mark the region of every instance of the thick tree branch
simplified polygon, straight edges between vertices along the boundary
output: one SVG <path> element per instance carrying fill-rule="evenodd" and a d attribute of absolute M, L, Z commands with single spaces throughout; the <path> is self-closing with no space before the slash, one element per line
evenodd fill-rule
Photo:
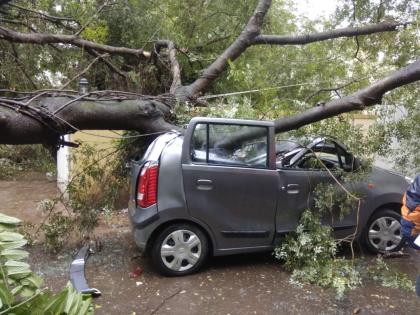
<path fill-rule="evenodd" d="M 135 130 L 145 133 L 167 131 L 178 128 L 164 121 L 170 114 L 170 108 L 156 97 L 146 97 L 142 99 L 125 99 L 125 97 L 110 97 L 100 98 L 88 97 L 76 101 L 65 107 L 62 106 L 73 100 L 73 96 L 41 96 L 27 103 L 0 98 L 0 143 L 7 144 L 56 143 L 59 136 L 81 130 Z M 59 108 L 64 108 L 58 112 Z"/>
<path fill-rule="evenodd" d="M 229 61 L 233 61 L 239 57 L 250 45 L 252 42 L 260 33 L 264 18 L 271 4 L 271 0 L 260 0 L 253 14 L 250 18 L 245 28 L 232 44 L 208 67 L 204 71 L 200 77 L 188 87 L 188 91 L 191 96 L 195 97 L 199 96 L 198 94 L 204 91 L 226 70 Z"/>
<path fill-rule="evenodd" d="M 114 55 L 133 55 L 142 60 L 146 60 L 150 58 L 150 53 L 141 49 L 137 49 L 122 47 L 117 47 L 95 43 L 73 35 L 61 35 L 38 33 L 21 33 L 0 26 L 0 38 L 8 41 L 20 43 L 35 44 L 40 44 L 40 45 L 56 43 L 68 44 L 83 48 L 96 50 L 97 52 L 113 54 Z"/>
<path fill-rule="evenodd" d="M 155 50 L 158 55 L 163 47 L 167 48 L 168 52 L 168 56 L 170 64 L 170 69 L 172 77 L 172 83 L 170 88 L 170 92 L 171 94 L 175 94 L 178 89 L 182 86 L 181 75 L 181 69 L 178 61 L 176 57 L 176 52 L 177 50 L 175 45 L 172 41 L 166 40 L 160 40 L 155 43 Z"/>
<path fill-rule="evenodd" d="M 315 107 L 293 116 L 287 116 L 274 121 L 276 133 L 284 132 L 297 129 L 303 126 L 344 113 L 357 110 L 361 110 L 369 106 L 380 103 L 382 97 L 385 93 L 401 86 L 415 82 L 420 80 L 420 60 L 411 64 L 404 68 L 397 71 L 385 78 L 374 83 L 368 87 L 343 98 L 335 100 L 323 105 Z M 231 149 L 236 147 L 244 141 L 250 140 L 261 136 L 265 133 L 261 131 L 246 131 L 233 134 L 216 141 L 215 146 Z"/>
<path fill-rule="evenodd" d="M 112 129 L 135 130 L 146 133 L 166 131 L 177 127 L 166 122 L 171 115 L 172 104 L 176 95 L 177 99 L 185 101 L 194 100 L 212 84 L 227 69 L 229 61 L 234 61 L 250 46 L 262 44 L 291 45 L 299 45 L 341 37 L 347 37 L 365 35 L 381 32 L 395 31 L 402 23 L 384 23 L 359 27 L 352 27 L 312 34 L 296 36 L 283 36 L 261 35 L 261 28 L 266 14 L 271 4 L 271 0 L 259 0 L 256 8 L 242 32 L 236 39 L 203 73 L 195 82 L 188 86 L 182 86 L 180 66 L 176 57 L 176 48 L 173 42 L 166 40 L 157 41 L 155 47 L 157 55 L 162 47 L 168 50 L 169 68 L 173 79 L 170 90 L 170 100 L 165 100 L 165 96 L 151 97 L 115 91 L 101 91 L 93 92 L 88 95 L 80 96 L 70 91 L 60 93 L 47 91 L 34 95 L 21 94 L 19 98 L 12 99 L 0 98 L 0 143 L 13 144 L 38 143 L 56 144 L 60 135 L 83 129 Z M 296 115 L 282 118 L 275 121 L 276 132 L 282 132 L 298 128 L 311 123 L 343 113 L 364 108 L 379 103 L 385 93 L 401 86 L 420 80 L 420 60 L 419 60 L 360 91 L 348 96 L 308 110 Z M 21 33 L 0 26 L 0 39 L 12 42 L 44 45 L 58 43 L 80 47 L 96 57 L 94 61 L 105 60 L 102 54 L 135 56 L 142 60 L 150 60 L 151 54 L 141 49 L 137 49 L 97 44 L 73 35 L 59 35 L 36 33 Z"/>
<path fill-rule="evenodd" d="M 358 27 L 351 27 L 316 33 L 303 35 L 293 36 L 264 35 L 259 35 L 252 40 L 252 45 L 268 44 L 271 45 L 301 45 L 343 37 L 352 37 L 362 35 L 367 35 L 377 33 L 395 31 L 401 26 L 407 25 L 409 23 L 396 23 L 384 22 L 382 23 L 374 24 Z"/>
<path fill-rule="evenodd" d="M 194 98 L 205 91 L 226 69 L 229 61 L 234 61 L 249 47 L 255 45 L 267 44 L 274 45 L 304 45 L 309 43 L 322 41 L 342 37 L 352 37 L 362 35 L 366 35 L 383 32 L 396 31 L 399 26 L 403 26 L 410 23 L 396 23 L 386 22 L 358 27 L 351 27 L 304 35 L 292 36 L 262 35 L 260 34 L 263 21 L 268 10 L 271 4 L 271 0 L 260 0 L 254 12 L 243 31 L 236 39 L 211 65 L 206 68 L 201 76 L 194 82 L 185 88 L 185 92 Z"/>
<path fill-rule="evenodd" d="M 291 116 L 281 118 L 275 121 L 275 128 L 278 133 L 300 128 L 300 127 L 328 118 L 344 113 L 356 110 L 361 110 L 366 107 L 380 103 L 384 94 L 394 89 L 420 80 L 420 59 L 393 73 L 387 77 L 376 82 L 369 86 L 343 98 L 332 101 L 324 105 L 315 107 L 301 113 Z"/>

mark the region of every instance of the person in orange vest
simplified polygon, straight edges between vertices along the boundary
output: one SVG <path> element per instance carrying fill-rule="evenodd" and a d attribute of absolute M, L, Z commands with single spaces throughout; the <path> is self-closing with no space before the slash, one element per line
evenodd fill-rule
<path fill-rule="evenodd" d="M 406 241 L 411 247 L 415 249 L 420 250 L 420 174 L 417 174 L 413 182 L 411 183 L 403 197 L 403 204 L 401 210 L 401 216 L 402 234 Z M 416 293 L 420 298 L 420 273 L 416 279 Z"/>

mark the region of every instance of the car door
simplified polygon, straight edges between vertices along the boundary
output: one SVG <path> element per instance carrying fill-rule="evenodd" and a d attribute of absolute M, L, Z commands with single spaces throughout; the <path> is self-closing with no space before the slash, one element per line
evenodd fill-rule
<path fill-rule="evenodd" d="M 190 143 L 189 147 L 184 146 L 182 170 L 187 207 L 190 215 L 207 225 L 213 233 L 216 243 L 216 251 L 240 251 L 244 249 L 271 247 L 274 236 L 274 223 L 277 199 L 278 177 L 274 164 L 274 151 L 270 143 L 274 143 L 274 132 L 271 126 L 217 123 L 198 123 L 191 127 Z M 242 137 L 247 134 L 254 134 L 258 137 Z M 271 149 L 273 158 L 269 158 Z"/>
<path fill-rule="evenodd" d="M 315 209 L 315 189 L 321 184 L 327 187 L 335 190 L 336 196 L 340 196 L 345 193 L 342 187 L 336 182 L 340 180 L 340 173 L 348 170 L 348 160 L 345 149 L 333 141 L 317 140 L 312 145 L 298 153 L 295 158 L 292 158 L 290 164 L 278 170 L 282 184 L 282 189 L 279 195 L 279 200 L 276 221 L 277 234 L 295 230 L 303 211 L 308 208 Z M 354 228 L 356 218 L 354 210 L 343 217 L 340 216 L 338 204 L 334 204 L 330 211 L 332 211 L 324 214 L 322 219 L 323 223 L 332 225 L 337 230 L 344 230 Z"/>

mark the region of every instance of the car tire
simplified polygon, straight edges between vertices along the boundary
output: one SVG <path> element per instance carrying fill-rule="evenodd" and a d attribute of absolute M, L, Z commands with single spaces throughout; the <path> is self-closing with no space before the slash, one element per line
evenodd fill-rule
<path fill-rule="evenodd" d="M 403 238 L 401 232 L 400 215 L 394 211 L 389 209 L 381 209 L 375 213 L 369 220 L 364 232 L 364 243 L 367 249 L 374 254 L 388 252 L 392 252 L 400 250 L 403 245 Z"/>
<path fill-rule="evenodd" d="M 151 252 L 151 257 L 154 267 L 162 274 L 168 276 L 181 276 L 193 273 L 199 270 L 205 262 L 208 254 L 209 248 L 207 238 L 200 228 L 190 224 L 174 224 L 167 227 L 160 232 L 152 245 Z"/>

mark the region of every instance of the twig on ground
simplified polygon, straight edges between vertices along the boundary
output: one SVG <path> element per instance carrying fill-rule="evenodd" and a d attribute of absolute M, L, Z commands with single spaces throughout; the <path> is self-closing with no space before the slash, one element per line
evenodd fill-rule
<path fill-rule="evenodd" d="M 182 292 L 184 291 L 181 289 L 179 290 L 174 293 L 170 295 L 164 299 L 162 301 L 156 308 L 151 311 L 150 315 L 156 314 L 157 312 L 166 302 Z"/>

